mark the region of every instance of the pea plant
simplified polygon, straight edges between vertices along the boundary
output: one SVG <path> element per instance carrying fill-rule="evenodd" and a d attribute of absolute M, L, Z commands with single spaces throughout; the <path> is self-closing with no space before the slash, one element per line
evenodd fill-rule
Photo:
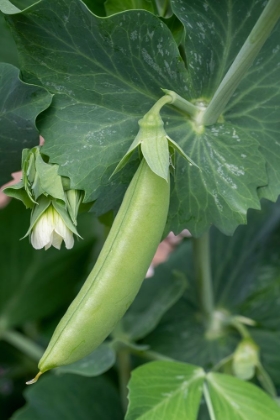
<path fill-rule="evenodd" d="M 38 0 L 0 0 L 0 98 L 0 185 L 7 183 L 13 172 L 21 170 L 20 181 L 3 189 L 13 200 L 0 211 L 1 280 L 0 285 L 0 378 L 1 418 L 20 420 L 78 419 L 115 420 L 279 420 L 280 360 L 280 258 L 280 205 L 277 201 L 280 189 L 280 0 Z M 185 229 L 191 232 L 156 269 L 152 277 L 145 277 L 160 242 L 171 232 L 178 234 Z"/>

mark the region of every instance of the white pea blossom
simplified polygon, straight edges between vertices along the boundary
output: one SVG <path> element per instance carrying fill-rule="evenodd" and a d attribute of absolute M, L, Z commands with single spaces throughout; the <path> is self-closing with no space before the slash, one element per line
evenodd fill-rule
<path fill-rule="evenodd" d="M 31 237 L 31 242 L 32 246 L 36 249 L 42 249 L 44 246 L 45 250 L 46 250 L 53 246 L 58 249 L 60 249 L 63 240 L 67 249 L 71 249 L 74 244 L 74 240 L 73 233 L 66 225 L 63 219 L 60 215 L 54 208 L 51 204 L 46 210 L 40 217 L 34 226 L 32 230 Z"/>

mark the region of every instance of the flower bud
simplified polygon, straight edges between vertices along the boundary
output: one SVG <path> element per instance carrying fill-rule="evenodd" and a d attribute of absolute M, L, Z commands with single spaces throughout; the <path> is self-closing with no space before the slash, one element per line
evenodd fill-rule
<path fill-rule="evenodd" d="M 40 249 L 44 248 L 46 250 L 53 246 L 60 250 L 63 240 L 67 249 L 71 249 L 74 244 L 74 240 L 73 233 L 65 224 L 63 219 L 60 215 L 51 204 L 43 213 L 33 227 L 31 233 L 31 242 L 32 246 L 36 249 Z"/>
<path fill-rule="evenodd" d="M 233 355 L 233 370 L 235 375 L 239 378 L 245 380 L 249 380 L 254 376 L 256 367 L 259 365 L 259 349 L 255 342 L 251 339 L 247 338 L 241 341 L 237 347 Z"/>

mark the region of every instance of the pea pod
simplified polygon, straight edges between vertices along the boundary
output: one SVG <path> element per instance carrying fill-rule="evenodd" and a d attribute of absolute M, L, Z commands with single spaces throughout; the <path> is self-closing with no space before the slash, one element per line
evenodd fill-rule
<path fill-rule="evenodd" d="M 169 207 L 170 183 L 157 175 L 151 170 L 143 158 L 127 190 L 120 208 L 103 248 L 93 269 L 77 296 L 72 303 L 58 325 L 44 354 L 39 363 L 40 372 L 32 383 L 36 380 L 41 373 L 58 366 L 72 363 L 82 358 L 91 352 L 102 343 L 105 338 L 111 333 L 134 299 L 140 287 L 163 234 Z"/>

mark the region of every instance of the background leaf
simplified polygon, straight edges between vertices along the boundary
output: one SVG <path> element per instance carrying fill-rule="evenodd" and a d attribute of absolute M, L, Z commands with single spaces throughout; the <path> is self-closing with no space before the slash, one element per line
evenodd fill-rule
<path fill-rule="evenodd" d="M 95 15 L 100 16 L 106 16 L 105 5 L 104 7 L 105 0 L 84 0 L 84 2 L 87 6 Z"/>
<path fill-rule="evenodd" d="M 207 382 L 212 406 L 214 414 L 213 420 L 253 420 L 267 420 L 268 418 L 271 420 L 275 420 L 279 419 L 280 413 L 280 408 L 267 394 L 255 386 L 233 377 L 226 375 L 214 373 L 207 374 Z"/>
<path fill-rule="evenodd" d="M 39 251 L 32 248 L 27 239 L 19 241 L 28 228 L 29 214 L 19 202 L 12 201 L 6 208 L 0 211 L 0 247 L 2 251 L 0 255 L 1 272 L 0 293 L 0 323 L 2 327 L 7 328 L 21 325 L 26 321 L 32 319 L 38 319 L 50 314 L 59 307 L 70 302 L 78 291 L 79 281 L 85 279 L 87 271 L 86 263 L 92 251 L 93 237 L 75 244 L 72 250 L 63 249 L 59 252 L 53 249 Z M 84 229 L 81 228 L 81 233 L 90 233 L 91 229 L 90 219 L 93 217 L 88 213 Z"/>
<path fill-rule="evenodd" d="M 156 268 L 154 276 L 145 280 L 136 298 L 126 313 L 122 321 L 122 325 L 125 333 L 129 335 L 130 339 L 135 340 L 142 338 L 155 328 L 164 314 L 183 294 L 187 286 L 187 282 L 184 274 L 180 271 L 173 271 L 172 258 L 171 261 Z"/>
<path fill-rule="evenodd" d="M 35 125 L 35 120 L 38 114 L 47 108 L 51 102 L 51 95 L 44 89 L 37 86 L 28 85 L 22 82 L 19 78 L 19 70 L 11 65 L 2 63 L 0 65 L 0 122 L 1 126 L 0 137 L 0 186 L 10 180 L 11 173 L 20 170 L 21 158 L 21 152 L 23 148 L 31 147 L 39 143 L 39 134 Z"/>
<path fill-rule="evenodd" d="M 250 332 L 260 347 L 261 360 L 265 368 L 272 377 L 275 384 L 279 385 L 280 370 L 278 353 L 279 343 L 279 305 L 278 301 L 279 257 L 280 214 L 279 203 L 275 204 L 264 202 L 262 212 L 249 212 L 248 226 L 239 226 L 233 237 L 227 237 L 216 230 L 212 229 L 210 246 L 211 250 L 212 272 L 217 316 L 225 314 L 241 315 L 254 319 L 257 323 L 256 327 L 250 328 Z M 179 267 L 187 276 L 189 286 L 183 297 L 168 310 L 156 328 L 141 343 L 149 345 L 153 351 L 178 360 L 199 365 L 207 369 L 211 368 L 234 351 L 240 338 L 233 329 L 224 328 L 216 338 L 207 337 L 200 309 L 198 305 L 197 292 L 192 261 L 192 252 L 190 240 L 186 240 L 172 255 L 172 269 Z"/>
<path fill-rule="evenodd" d="M 174 420 L 196 420 L 200 400 L 201 396 L 202 384 L 204 380 L 204 374 L 203 370 L 195 366 L 180 363 L 170 362 L 152 362 L 140 367 L 133 371 L 131 380 L 129 384 L 129 406 L 125 420 L 159 420 L 163 419 Z"/>
<path fill-rule="evenodd" d="M 68 420 L 77 419 L 86 420 L 90 418 L 97 420 L 123 420 L 123 415 L 117 392 L 110 382 L 103 377 L 93 378 L 87 378 L 69 374 L 58 377 L 51 375 L 47 375 L 41 378 L 35 387 L 28 388 L 25 395 L 28 402 L 27 406 L 17 412 L 12 418 L 14 420 L 59 420 L 63 419 Z"/>
<path fill-rule="evenodd" d="M 4 62 L 9 63 L 13 65 L 18 66 L 18 58 L 16 46 L 15 42 L 10 32 L 7 24 L 5 20 L 4 16 L 2 12 L 0 12 L 0 38 L 2 41 L 0 45 L 0 62 Z"/>
<path fill-rule="evenodd" d="M 26 80 L 43 84 L 50 92 L 56 94 L 52 106 L 40 119 L 40 128 L 46 141 L 44 152 L 50 156 L 52 162 L 60 165 L 61 174 L 70 177 L 73 187 L 86 190 L 86 201 L 92 201 L 106 193 L 111 206 L 117 200 L 125 182 L 129 180 L 136 166 L 132 165 L 124 170 L 125 174 L 116 175 L 109 183 L 109 178 L 117 164 L 128 148 L 138 131 L 137 122 L 162 94 L 161 87 L 173 90 L 190 100 L 199 100 L 200 93 L 194 86 L 191 72 L 187 71 L 169 29 L 156 17 L 145 11 L 132 10 L 103 19 L 94 17 L 80 0 L 72 0 L 70 8 L 66 0 L 52 1 L 43 0 L 20 14 L 8 17 L 17 41 Z M 183 114 L 169 106 L 162 112 L 167 132 L 201 168 L 199 172 L 195 166 L 189 167 L 181 157 L 177 158 L 168 225 L 168 229 L 178 232 L 187 226 L 197 236 L 213 224 L 227 234 L 232 233 L 238 224 L 245 223 L 247 208 L 260 208 L 257 188 L 267 184 L 265 160 L 259 150 L 259 143 L 254 134 L 254 122 L 248 119 L 248 125 L 233 126 L 233 116 L 199 133 Z M 235 44 L 239 46 L 243 43 L 261 8 L 257 6 L 250 20 L 245 14 Z M 209 15 L 203 7 L 204 15 L 192 13 L 193 26 Z M 241 18 L 237 6 L 229 11 L 227 3 L 226 10 L 234 21 Z M 108 202 L 102 197 L 103 212 L 110 210 Z M 277 45 L 278 37 L 276 32 L 271 38 L 271 43 Z M 234 54 L 232 50 L 226 56 L 229 63 Z M 269 105 L 270 93 L 262 92 Z M 210 32 L 206 41 L 215 44 Z M 53 22 L 52 31 L 49 26 L 49 21 Z M 220 47 L 219 56 L 224 51 Z M 222 65 L 221 73 L 227 65 Z M 250 86 L 255 87 L 253 79 Z M 261 67 L 259 77 L 263 75 Z"/>
<path fill-rule="evenodd" d="M 127 10 L 132 9 L 143 9 L 149 11 L 153 13 L 155 12 L 153 4 L 154 3 L 150 0 L 107 0 L 105 3 L 105 7 L 107 15 L 107 16 Z"/>

